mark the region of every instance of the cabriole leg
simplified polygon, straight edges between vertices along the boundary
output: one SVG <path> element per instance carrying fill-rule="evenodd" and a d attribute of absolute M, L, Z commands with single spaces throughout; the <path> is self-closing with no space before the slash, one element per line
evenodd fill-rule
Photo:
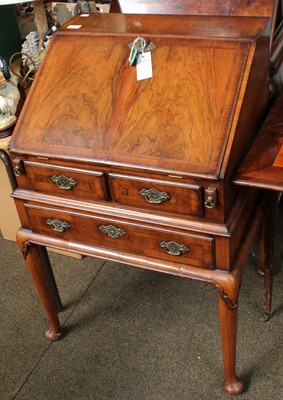
<path fill-rule="evenodd" d="M 220 331 L 221 335 L 222 349 L 224 368 L 225 379 L 224 386 L 224 390 L 228 393 L 232 395 L 238 394 L 242 392 L 243 388 L 243 384 L 240 380 L 236 374 L 235 370 L 236 366 L 236 347 L 237 333 L 238 311 L 238 305 L 232 307 L 226 303 L 226 302 L 220 293 L 219 295 L 218 303 L 219 309 Z"/>
<path fill-rule="evenodd" d="M 45 331 L 45 337 L 50 340 L 59 340 L 61 337 L 61 333 L 60 324 L 54 300 L 51 289 L 49 285 L 48 279 L 40 253 L 38 246 L 25 240 L 20 233 L 18 234 L 17 239 L 18 244 L 23 254 L 30 274 L 40 298 L 43 305 L 47 313 L 50 323 L 49 327 Z"/>

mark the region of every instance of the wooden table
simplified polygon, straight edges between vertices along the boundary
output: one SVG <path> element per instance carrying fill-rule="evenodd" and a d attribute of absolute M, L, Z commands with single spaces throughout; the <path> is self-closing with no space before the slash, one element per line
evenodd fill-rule
<path fill-rule="evenodd" d="M 260 258 L 260 268 L 263 273 L 265 282 L 265 289 L 264 304 L 265 314 L 264 319 L 268 321 L 271 311 L 273 268 L 273 264 L 274 222 L 276 215 L 277 204 L 280 194 L 283 190 L 283 91 L 278 96 L 262 126 L 254 142 L 240 166 L 233 180 L 235 184 L 247 187 L 259 188 L 265 191 L 265 217 L 261 232 L 260 241 L 260 246 L 265 248 L 263 252 L 264 256 Z"/>

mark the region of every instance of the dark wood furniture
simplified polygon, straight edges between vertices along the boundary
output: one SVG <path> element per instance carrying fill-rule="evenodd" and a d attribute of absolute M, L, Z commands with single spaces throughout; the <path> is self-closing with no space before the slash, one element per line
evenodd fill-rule
<path fill-rule="evenodd" d="M 281 92 L 276 99 L 263 124 L 254 142 L 240 166 L 233 180 L 235 184 L 247 187 L 259 188 L 265 191 L 265 217 L 260 238 L 261 254 L 263 258 L 260 258 L 260 268 L 264 276 L 265 288 L 264 304 L 265 314 L 265 319 L 269 319 L 271 312 L 273 269 L 273 254 L 274 232 L 274 221 L 276 213 L 278 198 L 283 190 L 283 92 Z"/>
<path fill-rule="evenodd" d="M 210 283 L 219 291 L 219 313 L 225 376 L 224 389 L 231 394 L 241 393 L 243 386 L 235 371 L 238 299 L 242 268 L 263 218 L 261 191 L 234 185 L 232 180 L 235 170 L 251 143 L 266 111 L 268 99 L 269 56 L 271 27 L 269 19 L 261 17 L 226 17 L 139 15 L 91 15 L 85 18 L 78 16 L 55 33 L 30 92 L 12 138 L 10 151 L 18 186 L 13 194 L 22 223 L 17 240 L 51 323 L 45 334 L 49 340 L 59 339 L 61 334 L 54 293 L 44 266 L 42 253 L 47 246 L 102 258 L 200 281 Z M 139 82 L 136 77 L 136 67 L 129 65 L 130 46 L 139 34 L 157 47 L 152 52 L 153 77 Z M 77 29 L 68 29 L 69 24 L 81 26 Z"/>

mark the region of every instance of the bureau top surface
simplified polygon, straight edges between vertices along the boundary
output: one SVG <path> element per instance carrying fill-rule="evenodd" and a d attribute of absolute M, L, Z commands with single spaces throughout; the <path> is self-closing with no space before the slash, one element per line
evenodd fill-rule
<path fill-rule="evenodd" d="M 114 12 L 147 14 L 151 13 L 156 14 L 185 14 L 218 15 L 238 15 L 245 16 L 250 15 L 257 16 L 259 15 L 264 16 L 268 15 L 271 16 L 275 5 L 275 0 L 255 0 L 251 1 L 247 0 L 232 0 L 228 1 L 212 0 L 175 0 L 177 1 L 167 0 L 158 1 L 150 0 L 112 0 L 111 5 L 111 9 Z"/>
<path fill-rule="evenodd" d="M 63 26 L 53 38 L 33 84 L 13 135 L 9 150 L 18 153 L 83 160 L 114 165 L 129 165 L 135 168 L 144 168 L 156 170 L 180 171 L 191 174 L 217 177 L 223 160 L 231 132 L 236 129 L 239 107 L 245 91 L 245 85 L 248 79 L 253 45 L 266 23 L 266 18 L 249 18 L 130 15 L 113 14 L 107 15 L 93 14 L 87 17 L 78 16 Z M 152 52 L 153 78 L 137 81 L 136 66 L 129 66 L 130 44 L 139 35 L 157 45 Z"/>

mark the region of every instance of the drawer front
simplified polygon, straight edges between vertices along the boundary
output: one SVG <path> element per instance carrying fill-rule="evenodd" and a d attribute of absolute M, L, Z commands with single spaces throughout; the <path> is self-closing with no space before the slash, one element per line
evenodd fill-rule
<path fill-rule="evenodd" d="M 215 264 L 214 255 L 214 241 L 213 237 L 209 237 L 191 234 L 186 234 L 179 232 L 172 232 L 164 230 L 132 223 L 127 223 L 121 220 L 117 220 L 70 212 L 62 212 L 58 210 L 39 206 L 26 205 L 26 210 L 31 228 L 33 232 L 45 235 L 59 237 L 63 239 L 75 241 L 132 253 L 141 255 L 199 267 L 207 269 L 213 269 Z"/>
<path fill-rule="evenodd" d="M 86 170 L 77 168 L 71 168 L 39 163 L 36 162 L 26 161 L 24 165 L 28 181 L 31 189 L 42 192 L 62 195 L 70 197 L 74 196 L 84 198 L 100 200 L 108 200 L 105 182 L 105 177 L 103 172 Z"/>
<path fill-rule="evenodd" d="M 136 207 L 149 208 L 149 209 L 164 212 L 172 212 L 185 215 L 189 215 L 195 217 L 203 217 L 203 212 L 202 191 L 200 186 L 173 182 L 169 181 L 164 181 L 139 177 L 128 176 L 119 174 L 109 173 L 112 197 L 114 201 L 120 204 Z"/>

